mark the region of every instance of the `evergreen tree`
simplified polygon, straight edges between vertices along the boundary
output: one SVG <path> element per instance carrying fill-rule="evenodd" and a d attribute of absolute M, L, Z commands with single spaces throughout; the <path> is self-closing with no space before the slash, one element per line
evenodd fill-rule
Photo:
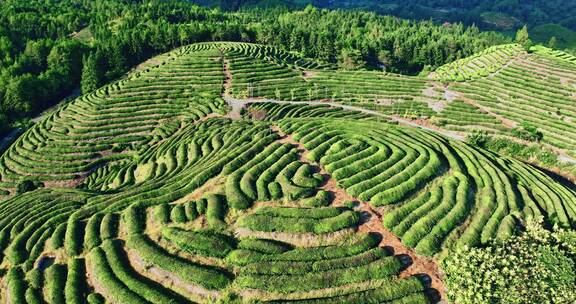
<path fill-rule="evenodd" d="M 524 25 L 521 29 L 517 31 L 516 36 L 516 42 L 524 47 L 524 48 L 527 52 L 533 44 L 530 38 L 528 30 L 526 25 Z"/>
<path fill-rule="evenodd" d="M 81 83 L 81 90 L 83 94 L 88 93 L 96 89 L 100 86 L 100 79 L 97 65 L 95 57 L 92 53 L 88 56 L 83 58 L 83 65 Z"/>
<path fill-rule="evenodd" d="M 552 48 L 553 49 L 557 48 L 557 39 L 554 35 L 553 38 L 552 36 L 548 43 L 548 47 Z"/>

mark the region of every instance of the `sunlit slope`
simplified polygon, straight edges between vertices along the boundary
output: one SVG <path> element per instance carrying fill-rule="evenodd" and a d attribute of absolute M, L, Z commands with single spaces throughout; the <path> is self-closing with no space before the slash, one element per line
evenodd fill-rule
<path fill-rule="evenodd" d="M 126 78 L 66 104 L 30 129 L 1 158 L 2 187 L 12 192 L 0 204 L 0 301 L 64 303 L 77 303 L 102 297 L 112 303 L 228 302 L 243 301 L 325 303 L 431 303 L 437 299 L 437 286 L 416 274 L 406 257 L 390 251 L 388 247 L 430 256 L 466 245 L 474 246 L 509 237 L 530 218 L 542 217 L 547 225 L 576 228 L 576 191 L 529 165 L 479 149 L 428 130 L 393 124 L 362 109 L 393 115 L 417 109 L 432 113 L 426 91 L 435 85 L 432 80 L 375 72 L 341 72 L 268 47 L 237 43 L 205 43 L 188 46 L 157 58 L 158 66 L 145 67 Z M 236 118 L 222 99 L 230 95 L 240 98 L 256 96 L 278 99 L 248 104 Z M 43 179 L 46 188 L 15 195 L 14 184 L 23 179 Z M 444 110 L 458 111 L 471 103 L 453 101 Z M 326 102 L 358 105 L 355 111 L 342 110 Z M 354 88 L 346 94 L 329 97 L 337 88 Z M 314 104 L 277 104 L 291 99 Z M 498 131 L 494 120 L 483 122 Z M 393 244 L 393 233 L 402 240 Z M 245 86 L 256 89 L 242 92 Z"/>
<path fill-rule="evenodd" d="M 492 48 L 474 57 L 455 62 L 445 67 L 440 68 L 433 78 L 449 83 L 447 95 L 458 101 L 467 103 L 469 109 L 461 109 L 458 113 L 440 112 L 440 116 L 451 116 L 455 120 L 462 116 L 470 126 L 482 126 L 487 119 L 499 120 L 505 128 L 497 127 L 496 132 L 502 134 L 509 134 L 509 130 L 523 123 L 527 123 L 538 128 L 543 134 L 543 142 L 565 151 L 572 156 L 576 155 L 576 110 L 576 64 L 566 54 L 539 47 L 532 53 L 528 53 L 514 45 Z M 482 112 L 485 118 L 467 120 L 470 112 Z M 487 131 L 494 131 L 495 127 L 488 127 Z M 448 120 L 448 127 L 455 124 Z"/>

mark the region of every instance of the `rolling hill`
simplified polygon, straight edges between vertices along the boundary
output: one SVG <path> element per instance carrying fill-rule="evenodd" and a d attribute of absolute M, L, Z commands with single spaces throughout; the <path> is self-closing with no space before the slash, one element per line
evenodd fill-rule
<path fill-rule="evenodd" d="M 576 229 L 576 190 L 573 184 L 561 182 L 536 166 L 465 143 L 461 140 L 478 128 L 513 140 L 513 129 L 527 120 L 543 133 L 542 142 L 567 158 L 576 157 L 575 117 L 576 67 L 571 56 L 541 48 L 530 54 L 514 44 L 501 46 L 443 67 L 424 78 L 370 71 L 344 71 L 265 46 L 245 43 L 219 42 L 192 44 L 154 58 L 120 80 L 63 105 L 31 127 L 0 158 L 0 173 L 4 199 L 0 204 L 0 303 L 122 303 L 262 302 L 283 303 L 435 303 L 446 296 L 435 258 L 465 246 L 476 246 L 511 237 L 526 220 L 542 216 L 548 226 Z M 39 189 L 20 193 L 23 183 L 41 185 Z"/>

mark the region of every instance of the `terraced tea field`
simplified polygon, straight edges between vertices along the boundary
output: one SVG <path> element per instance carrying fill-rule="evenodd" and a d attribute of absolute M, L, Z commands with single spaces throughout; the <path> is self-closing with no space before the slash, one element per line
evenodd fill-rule
<path fill-rule="evenodd" d="M 546 142 L 566 151 L 575 151 L 570 141 L 574 129 L 570 102 L 574 102 L 574 79 L 570 78 L 572 63 L 544 55 L 524 53 L 513 46 L 495 49 L 509 56 L 491 65 L 478 58 L 496 58 L 495 53 L 470 59 L 465 69 L 468 81 L 451 83 L 449 66 L 431 79 L 367 71 L 342 71 L 264 46 L 221 42 L 190 45 L 155 58 L 153 64 L 64 105 L 26 131 L 0 158 L 1 187 L 5 195 L 0 204 L 0 303 L 398 303 L 436 303 L 446 296 L 435 258 L 465 245 L 474 246 L 509 238 L 528 219 L 542 216 L 548 225 L 576 229 L 576 188 L 558 182 L 541 170 L 517 160 L 476 148 L 454 138 L 479 125 L 496 133 L 504 133 L 524 113 L 542 128 Z M 16 186 L 24 180 L 42 181 L 45 187 L 16 195 Z M 554 99 L 563 116 L 561 125 L 545 115 Z M 433 115 L 445 121 L 442 129 L 422 122 Z M 484 64 L 489 67 L 489 76 L 469 71 Z M 519 88 L 518 82 L 533 82 L 535 87 Z M 228 105 L 225 101 L 233 98 L 244 103 Z"/>

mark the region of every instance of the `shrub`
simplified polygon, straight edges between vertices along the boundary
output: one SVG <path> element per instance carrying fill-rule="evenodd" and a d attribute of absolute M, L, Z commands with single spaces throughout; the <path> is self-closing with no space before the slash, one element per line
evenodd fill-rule
<path fill-rule="evenodd" d="M 466 142 L 472 145 L 479 147 L 484 147 L 487 142 L 490 141 L 490 137 L 486 131 L 476 131 L 476 130 L 469 134 L 466 138 Z"/>
<path fill-rule="evenodd" d="M 204 199 L 199 200 L 196 205 L 197 213 L 200 214 L 205 214 L 206 212 L 207 204 L 207 200 L 203 198 Z"/>
<path fill-rule="evenodd" d="M 212 231 L 207 230 L 203 231 L 190 231 L 178 228 L 169 227 L 162 230 L 162 236 L 182 249 L 193 254 L 223 258 L 232 250 L 234 249 L 234 241 L 231 237 Z"/>
<path fill-rule="evenodd" d="M 207 203 L 206 218 L 210 226 L 219 228 L 225 225 L 224 218 L 226 214 L 226 199 L 224 196 L 215 194 L 210 194 L 205 196 Z"/>
<path fill-rule="evenodd" d="M 84 248 L 88 251 L 97 246 L 101 244 L 100 233 L 100 228 L 103 217 L 103 214 L 94 214 L 88 221 L 85 231 L 84 244 Z"/>
<path fill-rule="evenodd" d="M 53 233 L 50 240 L 50 247 L 53 249 L 58 249 L 64 246 L 65 235 L 67 230 L 67 223 L 61 223 L 61 224 L 57 226 L 57 227 Z"/>
<path fill-rule="evenodd" d="M 253 200 L 245 194 L 242 190 L 240 186 L 240 182 L 243 172 L 236 172 L 227 177 L 226 184 L 225 183 L 226 195 L 228 200 L 231 208 L 243 210 L 249 208 L 253 204 Z"/>
<path fill-rule="evenodd" d="M 121 303 L 131 304 L 142 303 L 146 301 L 136 293 L 127 288 L 114 274 L 114 273 L 107 261 L 104 251 L 99 247 L 95 247 L 87 257 L 92 269 L 91 271 L 94 275 L 94 280 L 109 292 L 114 295 L 115 299 Z M 55 302 L 58 303 L 66 303 L 64 302 Z"/>
<path fill-rule="evenodd" d="M 329 205 L 331 200 L 331 196 L 330 192 L 322 190 L 321 190 L 317 192 L 317 193 L 314 197 L 305 199 L 300 202 L 301 205 L 305 207 L 320 207 L 327 206 Z"/>
<path fill-rule="evenodd" d="M 26 288 L 26 284 L 24 280 L 24 275 L 21 268 L 17 267 L 12 267 L 8 272 L 6 277 L 7 287 L 7 295 L 13 303 L 26 303 L 25 296 Z"/>
<path fill-rule="evenodd" d="M 170 206 L 169 204 L 161 204 L 159 205 L 154 207 L 153 210 L 153 219 L 159 223 L 162 224 L 166 224 L 170 222 L 171 213 Z"/>
<path fill-rule="evenodd" d="M 21 194 L 27 192 L 33 191 L 39 188 L 44 187 L 44 185 L 42 182 L 25 179 L 17 183 L 16 190 L 17 194 Z"/>
<path fill-rule="evenodd" d="M 332 246 L 328 246 L 304 248 L 297 248 L 289 250 L 284 250 L 289 248 L 282 244 L 265 240 L 266 243 L 257 244 L 258 247 L 254 248 L 254 243 L 248 244 L 248 248 L 244 248 L 243 241 L 239 244 L 239 250 L 232 251 L 227 257 L 227 261 L 237 265 L 246 265 L 251 263 L 269 261 L 307 261 L 328 260 L 352 256 L 369 250 L 377 246 L 381 239 L 375 234 L 361 234 L 359 237 L 348 240 L 345 244 Z M 286 247 L 278 249 L 278 245 Z M 275 250 L 279 252 L 272 252 Z"/>
<path fill-rule="evenodd" d="M 104 240 L 117 237 L 118 231 L 119 217 L 117 214 L 111 213 L 107 213 L 103 218 L 100 227 L 100 236 L 102 240 Z"/>
<path fill-rule="evenodd" d="M 196 203 L 195 201 L 191 201 L 185 204 L 185 213 L 188 220 L 188 221 L 192 221 L 196 219 L 198 217 L 197 206 L 196 208 Z"/>
<path fill-rule="evenodd" d="M 105 303 L 105 299 L 104 298 L 101 294 L 97 293 L 92 293 L 88 295 L 86 301 L 87 299 L 88 304 L 103 304 Z"/>
<path fill-rule="evenodd" d="M 441 264 L 446 274 L 446 281 L 449 298 L 456 303 L 568 303 L 576 299 L 576 257 L 576 232 L 560 230 L 553 232 L 544 229 L 538 222 L 530 221 L 522 235 L 513 237 L 502 243 L 493 243 L 485 248 L 469 248 L 465 246 L 445 258 Z"/>
<path fill-rule="evenodd" d="M 75 256 L 81 254 L 83 249 L 84 229 L 84 223 L 80 221 L 74 219 L 70 219 L 67 224 L 66 228 L 64 244 L 65 249 L 67 254 L 71 256 Z"/>
<path fill-rule="evenodd" d="M 29 304 L 39 304 L 43 303 L 42 298 L 42 294 L 40 289 L 29 287 L 26 291 L 25 295 L 26 301 Z"/>
<path fill-rule="evenodd" d="M 67 274 L 66 271 L 66 266 L 58 264 L 55 264 L 46 269 L 46 289 L 49 303 L 65 303 L 65 287 Z"/>
<path fill-rule="evenodd" d="M 85 280 L 85 272 L 86 274 L 84 259 L 71 259 L 68 263 L 68 277 L 66 281 L 65 288 L 65 293 L 66 303 L 75 304 L 79 304 L 84 303 L 85 289 L 86 291 Z"/>
<path fill-rule="evenodd" d="M 266 254 L 279 254 L 287 251 L 293 248 L 288 244 L 283 243 L 278 241 L 271 240 L 257 239 L 253 239 L 242 239 L 238 246 L 241 249 L 254 251 Z"/>
<path fill-rule="evenodd" d="M 43 280 L 43 273 L 40 269 L 36 268 L 27 273 L 26 275 L 26 279 L 27 279 L 31 287 L 35 288 L 37 289 L 42 288 Z"/>
<path fill-rule="evenodd" d="M 157 284 L 150 283 L 148 280 L 144 280 L 129 267 L 130 264 L 127 259 L 118 241 L 105 241 L 102 246 L 111 269 L 120 282 L 138 295 L 151 303 L 177 303 L 182 301 L 179 296 L 174 295 L 166 289 Z"/>
<path fill-rule="evenodd" d="M 343 269 L 336 271 L 327 271 L 309 272 L 298 276 L 286 275 L 266 276 L 265 279 L 258 275 L 254 276 L 250 275 L 246 276 L 242 275 L 237 278 L 235 282 L 240 288 L 250 288 L 283 293 L 299 292 L 332 287 L 376 279 L 380 279 L 394 276 L 400 272 L 402 264 L 397 257 L 387 257 L 362 266 Z"/>
<path fill-rule="evenodd" d="M 126 225 L 129 234 L 134 234 L 143 232 L 145 228 L 146 224 L 145 212 L 140 206 L 132 205 L 123 212 L 122 217 L 123 220 Z"/>
<path fill-rule="evenodd" d="M 173 205 L 170 214 L 170 218 L 172 222 L 177 223 L 183 223 L 187 222 L 187 218 L 184 205 L 178 204 L 180 205 Z"/>
<path fill-rule="evenodd" d="M 514 136 L 524 140 L 536 142 L 538 142 L 542 140 L 543 136 L 542 132 L 541 132 L 535 127 L 525 122 L 524 121 L 521 125 L 512 129 L 512 133 Z"/>

